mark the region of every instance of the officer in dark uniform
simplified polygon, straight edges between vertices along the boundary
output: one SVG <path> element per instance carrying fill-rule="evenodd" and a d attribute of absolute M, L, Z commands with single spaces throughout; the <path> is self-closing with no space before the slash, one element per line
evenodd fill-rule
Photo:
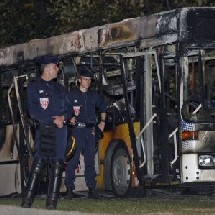
<path fill-rule="evenodd" d="M 67 93 L 62 85 L 61 85 L 52 79 L 56 79 L 59 71 L 58 65 L 59 61 L 57 57 L 52 55 L 47 55 L 38 59 L 41 69 L 41 77 L 35 81 L 30 83 L 27 88 L 28 109 L 31 119 L 37 122 L 37 125 L 35 137 L 35 152 L 30 174 L 26 187 L 26 191 L 21 206 L 25 208 L 30 208 L 33 202 L 37 186 L 38 186 L 44 167 L 48 165 L 49 167 L 49 182 L 46 205 L 48 209 L 55 209 L 57 205 L 58 196 L 62 175 L 64 168 L 64 163 L 63 165 L 66 144 L 67 140 L 67 128 L 64 123 L 68 118 L 67 107 L 68 109 L 69 102 L 67 98 Z"/>
<path fill-rule="evenodd" d="M 74 184 L 75 178 L 75 170 L 78 166 L 80 157 L 80 153 L 82 153 L 84 157 L 85 167 L 85 178 L 86 184 L 89 189 L 88 196 L 90 198 L 94 198 L 96 195 L 95 189 L 96 185 L 95 158 L 95 128 L 97 121 L 96 112 L 96 108 L 98 108 L 101 114 L 100 121 L 97 126 L 103 131 L 105 125 L 106 111 L 107 107 L 105 103 L 101 97 L 96 91 L 90 90 L 91 81 L 93 76 L 92 72 L 86 67 L 82 65 L 79 69 L 78 79 L 79 87 L 73 91 L 69 95 L 69 99 L 73 108 L 73 116 L 70 121 L 73 124 L 72 135 L 75 139 L 76 143 L 76 148 L 75 155 L 69 160 L 67 164 L 66 171 L 65 186 L 67 187 L 67 192 L 69 197 L 74 197 L 73 191 L 75 188 Z"/>

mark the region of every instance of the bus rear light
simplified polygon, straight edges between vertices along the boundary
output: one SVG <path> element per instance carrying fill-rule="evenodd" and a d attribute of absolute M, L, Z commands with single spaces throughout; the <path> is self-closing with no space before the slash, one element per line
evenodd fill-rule
<path fill-rule="evenodd" d="M 182 131 L 181 136 L 182 140 L 194 140 L 198 139 L 198 132 L 196 131 Z"/>

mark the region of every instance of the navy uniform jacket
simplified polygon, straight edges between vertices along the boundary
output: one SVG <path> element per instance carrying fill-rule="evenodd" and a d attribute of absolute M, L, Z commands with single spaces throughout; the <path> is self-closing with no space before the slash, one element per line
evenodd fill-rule
<path fill-rule="evenodd" d="M 68 112 L 69 102 L 67 98 L 67 93 L 62 85 L 52 80 L 50 81 L 46 81 L 40 78 L 39 79 L 29 84 L 27 88 L 28 110 L 31 118 L 37 121 L 41 124 L 49 125 L 53 125 L 53 116 L 59 116 L 64 115 L 66 121 L 69 117 Z M 57 148 L 57 152 L 56 159 L 63 159 L 66 145 L 67 133 L 67 127 L 59 128 L 56 127 L 55 129 Z M 38 131 L 36 131 L 35 144 L 36 156 L 40 158 L 40 154 L 39 150 L 40 139 Z"/>
<path fill-rule="evenodd" d="M 81 89 L 76 89 L 71 92 L 68 97 L 71 103 L 73 114 L 75 115 L 76 119 L 77 122 L 90 123 L 96 123 L 97 121 L 96 112 L 96 108 L 98 108 L 101 113 L 107 112 L 106 111 L 107 107 L 106 104 L 101 97 L 96 91 L 88 90 L 87 92 L 83 92 L 79 90 Z"/>
<path fill-rule="evenodd" d="M 60 84 L 54 81 L 46 81 L 40 78 L 38 80 L 31 83 L 29 85 L 27 89 L 28 109 L 29 113 L 31 117 L 32 118 L 44 124 L 52 124 L 53 122 L 53 116 L 57 116 L 64 115 L 67 121 L 68 117 L 67 109 L 69 101 L 67 99 L 67 94 L 63 86 Z"/>

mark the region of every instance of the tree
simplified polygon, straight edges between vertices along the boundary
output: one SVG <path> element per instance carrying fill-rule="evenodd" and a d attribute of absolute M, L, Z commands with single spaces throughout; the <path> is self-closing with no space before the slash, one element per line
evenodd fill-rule
<path fill-rule="evenodd" d="M 3 0 L 0 6 L 0 36 L 1 40 L 0 42 L 0 46 L 4 46 L 9 45 L 26 42 L 30 39 L 50 37 L 54 33 L 56 24 L 55 17 L 53 17 L 47 12 L 47 8 L 50 7 L 50 2 L 33 0 L 29 4 L 29 1 L 11 0 Z"/>
<path fill-rule="evenodd" d="M 152 0 L 76 0 L 1 0 L 0 7 L 0 47 L 26 42 L 32 39 L 41 38 L 46 38 L 52 36 L 86 28 L 91 28 L 91 27 L 120 21 L 124 19 L 146 15 L 165 10 L 169 10 L 180 7 L 201 6 L 213 6 L 212 0 Z"/>

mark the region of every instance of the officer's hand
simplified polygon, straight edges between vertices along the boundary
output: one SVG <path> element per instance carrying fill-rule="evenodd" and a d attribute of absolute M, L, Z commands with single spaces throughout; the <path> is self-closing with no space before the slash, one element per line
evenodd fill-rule
<path fill-rule="evenodd" d="M 53 123 L 59 128 L 62 128 L 64 125 L 64 116 L 53 116 L 52 118 L 54 119 Z"/>
<path fill-rule="evenodd" d="M 105 126 L 105 122 L 103 121 L 102 121 L 98 124 L 98 128 L 99 127 L 101 131 L 104 131 Z"/>
<path fill-rule="evenodd" d="M 76 119 L 77 118 L 73 117 L 69 120 L 72 125 L 75 125 L 76 121 Z"/>

